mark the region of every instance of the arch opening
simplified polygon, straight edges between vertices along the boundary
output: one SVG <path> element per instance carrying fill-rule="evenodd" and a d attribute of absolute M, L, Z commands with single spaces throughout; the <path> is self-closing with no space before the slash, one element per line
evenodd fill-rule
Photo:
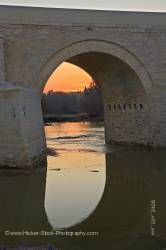
<path fill-rule="evenodd" d="M 43 92 L 42 105 L 44 117 L 45 122 L 53 121 L 51 122 L 66 121 L 91 121 L 95 121 L 99 120 L 103 121 L 103 104 L 100 85 L 95 82 L 91 75 L 80 66 L 75 65 L 71 62 L 63 62 L 52 74 L 48 80 L 45 87 Z"/>
<path fill-rule="evenodd" d="M 47 81 L 46 76 L 48 78 L 51 74 L 59 65 L 62 59 L 66 62 L 70 63 L 79 67 L 86 71 L 94 80 L 98 86 L 100 86 L 104 107 L 105 133 L 105 138 L 107 143 L 148 144 L 151 139 L 151 131 L 149 126 L 143 127 L 145 123 L 149 122 L 150 118 L 148 100 L 148 94 L 151 90 L 151 81 L 146 71 L 141 63 L 133 56 L 128 52 L 121 48 L 112 44 L 104 43 L 105 47 L 99 43 L 100 44 L 91 41 L 80 44 L 77 44 L 61 51 L 59 55 L 53 56 L 47 63 L 41 72 L 39 79 L 40 79 L 40 86 L 43 90 L 44 85 Z M 95 47 L 99 45 L 98 51 Z"/>

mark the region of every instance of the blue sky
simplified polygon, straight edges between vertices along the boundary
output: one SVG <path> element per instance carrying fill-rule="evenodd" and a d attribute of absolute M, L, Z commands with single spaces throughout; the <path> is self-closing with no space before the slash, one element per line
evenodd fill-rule
<path fill-rule="evenodd" d="M 9 5 L 33 6 L 52 7 L 72 8 L 99 9 L 121 10 L 137 10 L 142 11 L 140 10 L 149 11 L 159 11 L 166 12 L 166 0 L 0 0 L 0 4 Z"/>

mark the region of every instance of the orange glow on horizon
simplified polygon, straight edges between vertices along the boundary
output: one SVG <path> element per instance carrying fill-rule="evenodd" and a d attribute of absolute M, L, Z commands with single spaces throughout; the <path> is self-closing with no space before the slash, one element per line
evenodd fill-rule
<path fill-rule="evenodd" d="M 45 94 L 46 93 L 51 90 L 56 91 L 71 92 L 80 91 L 84 90 L 84 88 L 89 86 L 89 84 L 92 80 L 92 77 L 82 69 L 72 64 L 64 62 L 54 71 L 48 80 L 44 89 Z"/>

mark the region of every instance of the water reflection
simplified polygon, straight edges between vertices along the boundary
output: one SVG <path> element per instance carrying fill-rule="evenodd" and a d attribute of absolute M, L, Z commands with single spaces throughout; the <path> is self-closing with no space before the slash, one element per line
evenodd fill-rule
<path fill-rule="evenodd" d="M 73 168 L 59 169 L 52 171 L 48 171 L 47 178 L 46 195 L 45 206 L 47 215 L 50 223 L 54 229 L 59 228 L 67 228 L 79 223 L 90 215 L 94 211 L 100 200 L 102 196 L 104 190 L 105 182 L 105 166 L 98 166 L 92 167 L 85 167 Z"/>
<path fill-rule="evenodd" d="M 166 248 L 166 200 L 165 196 L 166 184 L 166 167 L 165 150 L 134 149 L 127 147 L 115 147 L 107 148 L 107 153 L 103 154 L 103 144 L 102 150 L 96 154 L 97 160 L 100 164 L 89 168 L 78 168 L 74 167 L 58 166 L 61 170 L 54 170 L 53 160 L 47 174 L 47 188 L 46 185 L 46 173 L 42 171 L 27 175 L 0 176 L 0 198 L 1 202 L 0 211 L 0 243 L 14 245 L 34 245 L 41 246 L 50 243 L 64 250 L 74 250 L 72 249 L 89 250 L 93 249 L 102 250 L 157 250 Z M 37 237 L 18 236 L 8 237 L 4 235 L 4 230 L 17 231 L 25 230 L 34 231 L 52 231 L 55 226 L 60 227 L 68 227 L 63 231 L 99 231 L 99 236 L 94 237 L 90 236 L 84 237 L 72 236 L 74 237 L 62 236 L 35 236 Z M 155 236 L 151 236 L 151 200 L 156 200 L 156 210 L 155 217 L 156 221 L 155 230 Z M 106 175 L 105 190 L 104 186 L 105 166 L 106 168 Z M 61 214 L 69 215 L 70 218 L 62 218 Z M 90 188 L 91 179 L 91 175 L 95 177 Z M 92 169 L 100 172 L 91 172 Z M 60 161 L 59 155 L 56 159 Z M 45 209 L 45 203 L 46 205 L 47 215 Z M 52 211 L 48 210 L 53 207 Z M 65 157 L 62 153 L 62 158 Z"/>
<path fill-rule="evenodd" d="M 57 157 L 48 156 L 48 165 L 47 178 L 46 193 L 45 206 L 48 218 L 50 223 L 54 229 L 60 228 L 67 228 L 79 223 L 89 216 L 94 211 L 100 200 L 104 191 L 106 176 L 105 161 L 105 157 L 101 150 L 101 146 L 103 143 L 103 126 L 87 123 L 64 123 L 60 124 L 58 123 L 53 126 L 46 127 L 46 133 L 49 146 L 56 149 Z"/>

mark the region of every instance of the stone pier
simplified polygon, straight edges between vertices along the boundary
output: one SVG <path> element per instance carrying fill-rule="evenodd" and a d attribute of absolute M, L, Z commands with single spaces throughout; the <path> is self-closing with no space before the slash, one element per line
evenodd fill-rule
<path fill-rule="evenodd" d="M 38 166 L 46 166 L 46 145 L 44 133 L 42 115 L 40 103 L 41 95 L 39 91 L 23 88 L 7 82 L 1 82 L 0 85 L 0 168 L 27 169 L 32 169 Z"/>

